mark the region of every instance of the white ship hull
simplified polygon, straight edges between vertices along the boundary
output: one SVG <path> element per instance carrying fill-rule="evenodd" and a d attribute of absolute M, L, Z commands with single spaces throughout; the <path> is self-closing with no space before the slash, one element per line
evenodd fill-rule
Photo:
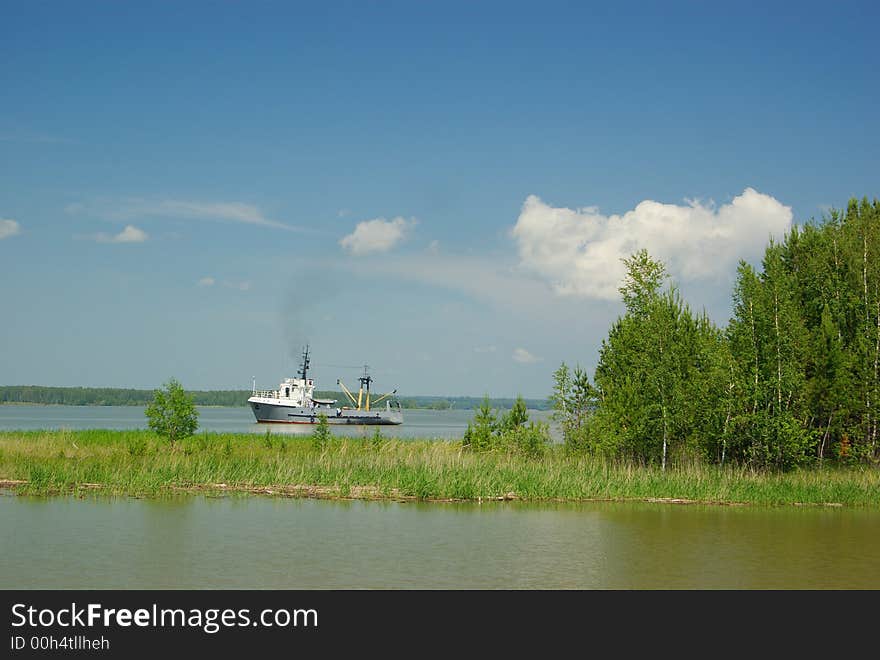
<path fill-rule="evenodd" d="M 262 397 L 252 397 L 248 400 L 257 422 L 262 423 L 287 423 L 314 424 L 318 422 L 320 414 L 325 414 L 328 424 L 371 425 L 398 425 L 403 423 L 402 411 L 388 407 L 372 410 L 345 408 L 319 407 L 307 407 L 288 404 L 278 400 L 273 400 Z"/>

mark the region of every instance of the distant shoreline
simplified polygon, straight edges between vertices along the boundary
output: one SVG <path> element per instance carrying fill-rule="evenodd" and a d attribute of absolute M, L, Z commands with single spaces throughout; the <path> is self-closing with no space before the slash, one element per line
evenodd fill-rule
<path fill-rule="evenodd" d="M 9 406 L 21 406 L 25 407 L 36 406 L 59 407 L 75 407 L 79 408 L 96 407 L 121 408 L 143 408 L 148 404 L 97 404 L 87 403 L 79 404 L 57 403 L 27 402 L 5 401 L 0 401 L 0 407 Z M 441 408 L 419 407 L 407 407 L 406 410 L 420 410 L 436 412 L 457 411 L 463 411 L 472 412 L 472 408 Z M 247 404 L 241 405 L 224 405 L 202 404 L 196 403 L 196 408 L 227 409 L 238 409 L 247 408 Z M 546 409 L 528 407 L 528 411 L 545 411 Z"/>
<path fill-rule="evenodd" d="M 55 387 L 28 385 L 0 386 L 0 404 L 66 405 L 79 406 L 145 406 L 153 400 L 155 390 L 126 388 Z M 462 409 L 472 410 L 481 403 L 483 397 L 418 395 L 397 397 L 404 409 L 429 409 L 433 410 Z M 204 407 L 246 407 L 252 390 L 187 390 L 196 405 Z M 489 397 L 491 406 L 498 409 L 508 409 L 513 405 L 515 397 Z M 546 410 L 551 407 L 547 399 L 524 398 L 527 408 L 535 410 Z M 322 398 L 332 398 L 342 401 L 347 400 L 343 392 L 316 390 L 315 395 Z"/>
<path fill-rule="evenodd" d="M 66 403 L 53 403 L 25 401 L 0 401 L 0 406 L 28 406 L 71 407 L 107 407 L 116 408 L 127 407 L 132 408 L 145 407 L 147 403 L 117 404 L 83 403 L 76 404 Z M 243 408 L 247 405 L 230 405 L 198 404 L 197 402 L 196 407 L 201 408 Z"/>

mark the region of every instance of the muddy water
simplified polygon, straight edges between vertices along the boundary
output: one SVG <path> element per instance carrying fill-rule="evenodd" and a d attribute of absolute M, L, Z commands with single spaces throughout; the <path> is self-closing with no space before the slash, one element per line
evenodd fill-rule
<path fill-rule="evenodd" d="M 393 589 L 880 589 L 880 565 L 875 550 L 880 544 L 880 512 L 850 509 L 721 507 L 656 504 L 609 504 L 528 505 L 520 503 L 430 504 L 237 497 L 221 498 L 188 497 L 170 500 L 42 498 L 16 496 L 7 492 L 0 499 L 0 584 L 4 588 L 265 588 L 316 589 L 339 588 Z"/>

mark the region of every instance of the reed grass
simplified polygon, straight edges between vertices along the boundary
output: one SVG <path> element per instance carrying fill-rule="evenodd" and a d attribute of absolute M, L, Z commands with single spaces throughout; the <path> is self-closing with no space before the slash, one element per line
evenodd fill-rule
<path fill-rule="evenodd" d="M 783 473 L 758 472 L 743 467 L 688 464 L 661 471 L 658 467 L 623 464 L 567 454 L 561 446 L 553 446 L 540 458 L 502 452 L 472 453 L 456 441 L 333 438 L 317 447 L 310 437 L 203 432 L 172 447 L 146 430 L 65 430 L 57 431 L 0 431 L 0 483 L 22 494 L 93 493 L 156 498 L 182 492 L 231 492 L 310 497 L 481 501 L 512 499 L 535 501 L 642 500 L 729 504 L 780 505 L 836 505 L 880 508 L 880 469 L 865 466 L 816 468 Z"/>

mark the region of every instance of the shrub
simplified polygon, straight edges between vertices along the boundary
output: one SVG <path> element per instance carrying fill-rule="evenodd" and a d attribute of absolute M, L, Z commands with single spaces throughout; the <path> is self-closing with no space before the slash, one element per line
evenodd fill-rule
<path fill-rule="evenodd" d="M 533 422 L 526 425 L 520 425 L 509 431 L 504 434 L 504 438 L 507 444 L 517 452 L 530 457 L 535 458 L 543 456 L 547 448 L 551 441 L 549 430 L 549 426 L 545 423 L 539 422 L 537 423 Z"/>
<path fill-rule="evenodd" d="M 331 437 L 331 433 L 327 417 L 324 413 L 319 413 L 316 427 L 312 435 L 312 443 L 315 448 L 320 451 L 323 451 Z"/>
<path fill-rule="evenodd" d="M 162 437 L 166 438 L 172 445 L 179 440 L 193 435 L 198 427 L 198 412 L 191 397 L 186 394 L 181 385 L 176 379 L 172 378 L 165 385 L 165 390 L 155 390 L 153 401 L 145 408 L 145 414 L 148 420 L 149 428 Z"/>
<path fill-rule="evenodd" d="M 551 441 L 548 424 L 542 423 L 528 423 L 527 407 L 522 397 L 518 396 L 510 411 L 498 418 L 492 409 L 487 395 L 476 410 L 473 422 L 469 423 L 462 440 L 462 446 L 474 452 L 493 451 L 503 451 L 522 454 L 531 457 L 541 457 Z"/>

